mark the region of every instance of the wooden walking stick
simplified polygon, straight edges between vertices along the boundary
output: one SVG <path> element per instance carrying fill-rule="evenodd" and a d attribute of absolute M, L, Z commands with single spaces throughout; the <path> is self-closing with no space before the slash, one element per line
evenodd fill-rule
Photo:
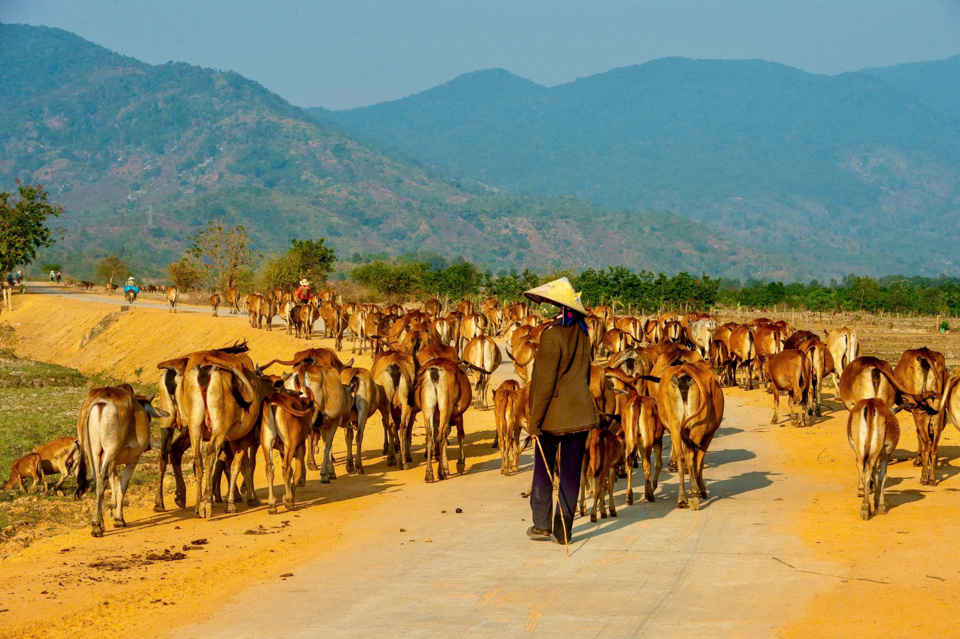
<path fill-rule="evenodd" d="M 552 485 L 557 485 L 556 500 L 563 528 L 564 543 L 567 557 L 569 557 L 569 541 L 566 529 L 564 513 L 559 493 L 559 484 L 555 481 L 554 474 L 550 472 L 549 466 L 538 437 L 535 438 L 535 445 L 540 454 L 542 460 L 549 477 Z M 561 449 L 562 443 L 558 444 L 557 474 L 559 474 L 560 468 L 559 454 Z"/>

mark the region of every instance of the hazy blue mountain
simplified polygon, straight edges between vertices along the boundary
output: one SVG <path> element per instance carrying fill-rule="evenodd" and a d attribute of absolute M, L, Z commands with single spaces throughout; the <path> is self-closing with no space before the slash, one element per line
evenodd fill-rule
<path fill-rule="evenodd" d="M 627 214 L 603 210 L 572 197 L 506 195 L 472 181 L 459 182 L 391 158 L 331 128 L 241 75 L 176 63 L 151 65 L 114 53 L 67 32 L 50 28 L 0 24 L 0 188 L 11 191 L 15 177 L 43 182 L 68 212 L 60 221 L 67 229 L 66 238 L 44 257 L 63 260 L 69 273 L 89 272 L 94 260 L 110 251 L 123 255 L 141 274 L 158 273 L 183 252 L 187 238 L 208 220 L 217 217 L 248 226 L 261 251 L 285 249 L 291 238 L 326 237 L 340 253 L 434 251 L 451 258 L 459 255 L 497 269 L 533 267 L 540 270 L 612 265 L 741 277 L 781 276 L 803 270 L 794 262 L 784 262 L 670 213 Z M 546 90 L 508 74 L 478 74 L 476 81 L 511 95 L 527 90 L 533 98 Z M 480 105 L 477 118 L 488 111 Z"/>
<path fill-rule="evenodd" d="M 960 238 L 958 194 L 960 128 L 950 109 L 960 84 L 959 59 L 828 76 L 811 74 L 782 65 L 758 60 L 728 61 L 669 58 L 618 69 L 547 89 L 499 69 L 468 73 L 438 87 L 395 101 L 344 111 L 313 110 L 314 116 L 397 157 L 413 158 L 455 176 L 467 177 L 517 193 L 573 195 L 608 209 L 634 211 L 671 210 L 754 248 L 803 263 L 812 273 L 834 275 L 854 271 L 881 274 L 895 272 L 960 274 L 960 261 L 952 248 Z"/>

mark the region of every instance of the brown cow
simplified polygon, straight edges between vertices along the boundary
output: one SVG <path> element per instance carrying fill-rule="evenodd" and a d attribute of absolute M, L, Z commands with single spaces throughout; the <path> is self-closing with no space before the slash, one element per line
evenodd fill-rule
<path fill-rule="evenodd" d="M 477 404 L 482 409 L 486 409 L 486 397 L 491 375 L 499 368 L 502 358 L 499 347 L 491 337 L 483 335 L 473 338 L 464 346 L 462 359 L 469 367 L 477 373 L 478 379 L 475 390 L 477 394 Z"/>
<path fill-rule="evenodd" d="M 371 372 L 378 385 L 382 388 L 389 407 L 389 415 L 384 416 L 384 426 L 387 431 L 383 453 L 387 455 L 387 466 L 397 465 L 396 453 L 400 453 L 399 462 L 400 469 L 405 468 L 405 462 L 412 462 L 410 451 L 414 404 L 413 395 L 416 366 L 413 356 L 387 349 L 376 356 Z"/>
<path fill-rule="evenodd" d="M 513 362 L 517 376 L 521 378 L 525 384 L 530 382 L 538 348 L 538 343 L 530 339 L 528 339 L 518 344 L 514 350 L 507 349 L 507 353 Z"/>
<path fill-rule="evenodd" d="M 426 462 L 425 481 L 429 483 L 434 481 L 433 458 L 437 458 L 437 478 L 441 480 L 446 479 L 449 475 L 447 456 L 447 440 L 451 426 L 456 425 L 459 448 L 459 456 L 457 464 L 457 472 L 462 474 L 465 470 L 463 415 L 469 407 L 472 401 L 471 386 L 465 374 L 456 364 L 447 360 L 437 359 L 427 362 L 418 372 L 415 387 L 416 408 L 423 413 L 424 426 L 426 433 Z"/>
<path fill-rule="evenodd" d="M 901 385 L 889 363 L 876 357 L 864 356 L 855 359 L 845 367 L 840 377 L 839 396 L 846 409 L 852 410 L 855 404 L 863 399 L 880 398 L 890 407 L 904 403 L 903 395 L 909 395 L 908 391 Z M 919 400 L 926 401 L 934 397 L 940 397 L 939 393 L 932 391 L 920 394 Z"/>
<path fill-rule="evenodd" d="M 757 367 L 761 383 L 767 380 L 767 375 L 766 362 L 773 356 L 781 352 L 783 348 L 784 334 L 781 326 L 776 323 L 766 323 L 757 327 L 754 334 L 754 344 L 756 352 Z"/>
<path fill-rule="evenodd" d="M 703 476 L 705 454 L 723 418 L 724 404 L 723 392 L 709 367 L 704 362 L 671 367 L 665 370 L 658 388 L 657 404 L 660 415 L 671 434 L 671 446 L 679 446 L 679 490 L 677 508 L 685 508 L 688 503 L 685 485 L 685 474 L 689 471 L 691 491 L 689 506 L 695 510 L 699 508 L 699 500 L 708 498 Z"/>
<path fill-rule="evenodd" d="M 915 404 L 910 411 L 916 425 L 918 444 L 918 456 L 914 464 L 922 466 L 921 477 L 921 485 L 936 485 L 935 474 L 937 464 L 938 444 L 944 426 L 938 415 L 940 406 L 936 400 L 929 405 L 921 398 L 931 393 L 942 394 L 947 378 L 944 354 L 925 348 L 907 350 L 903 353 L 894 371 L 895 376 L 907 393 L 907 397 Z"/>
<path fill-rule="evenodd" d="M 77 469 L 82 454 L 78 440 L 74 437 L 60 437 L 46 444 L 35 447 L 33 451 L 40 454 L 43 473 L 47 476 L 59 473 L 60 477 L 54 488 L 55 492 L 59 493 L 66 478 Z"/>
<path fill-rule="evenodd" d="M 291 359 L 286 361 L 275 359 L 260 367 L 262 371 L 275 364 L 279 364 L 296 368 L 302 364 L 310 364 L 321 367 L 332 368 L 338 373 L 344 369 L 352 366 L 353 362 L 352 357 L 345 365 L 339 358 L 337 354 L 334 350 L 327 348 L 313 348 L 297 351 Z"/>
<path fill-rule="evenodd" d="M 338 373 L 333 368 L 325 368 L 307 364 L 302 364 L 294 370 L 294 375 L 285 382 L 286 388 L 305 394 L 307 388 L 312 392 L 316 415 L 307 446 L 307 469 L 316 471 L 315 448 L 318 443 L 323 442 L 322 460 L 320 467 L 321 483 L 326 484 L 337 478 L 332 459 L 332 443 L 337 430 L 349 416 L 353 405 L 353 400 L 348 387 L 344 386 Z"/>
<path fill-rule="evenodd" d="M 800 348 L 801 344 L 809 340 L 819 340 L 819 336 L 812 332 L 804 330 L 798 330 L 792 334 L 789 338 L 787 338 L 783 345 L 783 350 Z"/>
<path fill-rule="evenodd" d="M 209 300 L 212 310 L 212 316 L 217 317 L 218 315 L 218 309 L 221 303 L 221 299 L 218 293 L 215 292 L 210 295 Z"/>
<path fill-rule="evenodd" d="M 802 342 L 799 347 L 806 355 L 810 362 L 811 374 L 810 388 L 811 392 L 811 400 L 816 417 L 822 416 L 822 386 L 825 378 L 834 372 L 834 365 L 832 356 L 824 343 L 816 338 Z"/>
<path fill-rule="evenodd" d="M 37 453 L 33 452 L 23 456 L 13 462 L 9 479 L 3 486 L 3 490 L 8 490 L 17 485 L 24 494 L 27 492 L 23 480 L 29 477 L 33 479 L 31 490 L 36 489 L 37 485 L 40 484 L 44 493 L 48 490 L 47 484 L 41 464 L 41 456 Z"/>
<path fill-rule="evenodd" d="M 239 291 L 235 288 L 229 288 L 224 291 L 224 299 L 230 310 L 230 314 L 239 314 L 239 306 L 241 297 Z"/>
<path fill-rule="evenodd" d="M 757 352 L 755 347 L 754 334 L 749 325 L 742 325 L 735 328 L 730 335 L 730 352 L 735 362 L 735 367 L 734 376 L 736 377 L 737 369 L 741 370 L 745 370 L 746 378 L 741 387 L 749 390 L 753 390 L 753 365 Z"/>
<path fill-rule="evenodd" d="M 873 508 L 881 514 L 887 512 L 883 493 L 888 463 L 899 439 L 900 431 L 896 416 L 883 400 L 875 398 L 858 401 L 850 411 L 847 428 L 848 440 L 856 456 L 858 476 L 858 495 L 863 497 L 860 513 L 861 519 L 868 520 L 871 515 L 870 492 L 874 491 Z"/>
<path fill-rule="evenodd" d="M 489 323 L 487 317 L 481 314 L 475 313 L 474 314 L 466 315 L 461 322 L 460 327 L 460 342 L 458 345 L 458 349 L 461 353 L 466 343 L 475 338 L 486 334 Z"/>
<path fill-rule="evenodd" d="M 519 438 L 521 429 L 519 419 L 519 407 L 520 396 L 519 383 L 515 380 L 506 380 L 498 388 L 494 390 L 493 395 L 497 437 L 501 458 L 501 465 L 500 472 L 504 475 L 519 471 Z"/>
<path fill-rule="evenodd" d="M 662 445 L 665 429 L 657 408 L 656 397 L 642 396 L 628 389 L 622 399 L 622 407 L 621 411 L 624 436 L 625 454 L 624 458 L 627 474 L 626 504 L 633 504 L 633 474 L 632 469 L 637 456 L 641 459 L 645 480 L 645 497 L 647 501 L 655 501 L 654 492 L 658 485 L 658 480 L 662 467 Z"/>
<path fill-rule="evenodd" d="M 807 427 L 810 408 L 811 368 L 810 360 L 801 349 L 789 349 L 770 356 L 766 363 L 767 377 L 770 380 L 774 402 L 774 411 L 771 424 L 778 424 L 779 403 L 781 391 L 788 391 L 791 423 Z M 799 406 L 799 419 L 794 410 L 794 406 Z"/>
<path fill-rule="evenodd" d="M 263 416 L 260 434 L 260 443 L 264 459 L 268 489 L 268 514 L 277 514 L 276 498 L 274 494 L 274 471 L 273 450 L 277 448 L 281 457 L 281 473 L 284 484 L 284 504 L 287 510 L 292 510 L 295 505 L 295 489 L 300 484 L 299 480 L 304 474 L 306 443 L 315 414 L 312 392 L 307 388 L 303 397 L 288 392 L 267 394 L 264 398 L 262 405 Z"/>
<path fill-rule="evenodd" d="M 609 355 L 614 355 L 634 345 L 634 340 L 630 334 L 618 328 L 615 328 L 605 332 L 602 341 L 603 350 Z"/>
<path fill-rule="evenodd" d="M 75 496 L 82 496 L 87 487 L 87 465 L 92 469 L 96 485 L 96 500 L 91 521 L 92 528 L 91 533 L 94 537 L 102 537 L 104 532 L 102 511 L 105 491 L 109 480 L 114 503 L 114 527 L 125 527 L 126 523 L 123 517 L 123 500 L 131 477 L 142 455 L 150 446 L 150 417 L 166 417 L 166 412 L 151 406 L 152 399 L 135 396 L 131 387 L 124 385 L 119 387 L 94 388 L 89 392 L 78 414 L 77 429 L 79 444 L 84 454 L 78 470 L 78 485 Z M 117 471 L 119 464 L 124 466 L 122 474 Z"/>
<path fill-rule="evenodd" d="M 597 522 L 597 506 L 600 505 L 600 518 L 605 519 L 607 515 L 606 508 L 606 499 L 609 495 L 610 517 L 617 517 L 613 494 L 616 480 L 617 467 L 624 457 L 624 444 L 620 435 L 604 428 L 594 428 L 590 432 L 587 445 L 589 456 L 586 467 L 589 481 L 592 485 L 594 501 L 590 513 L 591 522 Z"/>

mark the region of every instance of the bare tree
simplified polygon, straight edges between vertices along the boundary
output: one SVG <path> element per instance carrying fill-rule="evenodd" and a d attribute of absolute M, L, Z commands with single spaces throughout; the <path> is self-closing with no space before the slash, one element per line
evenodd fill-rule
<path fill-rule="evenodd" d="M 196 258 L 211 278 L 217 283 L 218 289 L 222 291 L 236 286 L 242 275 L 260 254 L 250 248 L 251 239 L 243 225 L 227 226 L 222 219 L 210 221 L 206 228 L 199 230 L 192 238 L 193 246 L 187 253 Z"/>

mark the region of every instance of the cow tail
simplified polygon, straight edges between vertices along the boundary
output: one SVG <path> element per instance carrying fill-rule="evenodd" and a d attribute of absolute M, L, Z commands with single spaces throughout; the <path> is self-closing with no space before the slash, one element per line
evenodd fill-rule
<path fill-rule="evenodd" d="M 588 469 L 589 474 L 596 477 L 600 474 L 600 470 L 603 466 L 600 462 L 600 448 L 599 444 L 601 432 L 600 427 L 592 430 L 590 434 L 589 445 L 590 459 Z"/>
<path fill-rule="evenodd" d="M 689 424 L 699 418 L 706 411 L 708 399 L 705 388 L 697 376 L 689 376 L 694 380 L 698 387 L 702 401 L 701 405 L 697 410 L 682 421 L 680 428 L 680 438 L 684 445 L 701 452 L 707 452 L 701 446 L 690 438 L 690 428 Z"/>
<path fill-rule="evenodd" d="M 93 463 L 93 455 L 90 438 L 89 429 L 89 419 L 93 406 L 85 404 L 81 409 L 78 419 L 78 434 L 80 438 L 79 444 L 81 449 L 77 473 L 77 487 L 74 494 L 74 500 L 79 500 L 89 488 L 89 482 L 87 474 L 87 465 Z M 94 472 L 98 472 L 96 468 L 93 468 Z"/>

